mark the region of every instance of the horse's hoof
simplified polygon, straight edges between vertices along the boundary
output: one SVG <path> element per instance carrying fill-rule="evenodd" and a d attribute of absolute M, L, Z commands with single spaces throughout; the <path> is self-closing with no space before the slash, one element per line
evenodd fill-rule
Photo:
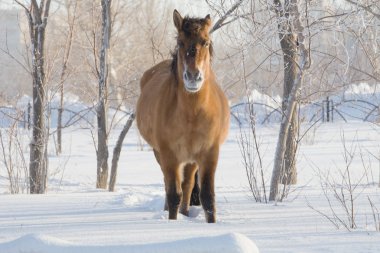
<path fill-rule="evenodd" d="M 189 210 L 181 210 L 180 213 L 185 216 L 189 217 Z"/>

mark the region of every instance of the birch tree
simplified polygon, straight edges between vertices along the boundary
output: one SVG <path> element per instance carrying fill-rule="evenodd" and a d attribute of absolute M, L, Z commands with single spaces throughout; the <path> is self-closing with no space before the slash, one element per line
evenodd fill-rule
<path fill-rule="evenodd" d="M 19 1 L 15 0 L 25 11 L 28 22 L 30 35 L 32 68 L 31 73 L 33 81 L 33 104 L 32 102 L 33 112 L 32 139 L 30 145 L 30 159 L 29 168 L 30 190 L 30 194 L 40 194 L 46 192 L 47 182 L 48 163 L 47 156 L 47 150 L 46 150 L 48 138 L 45 127 L 45 99 L 46 93 L 45 88 L 46 84 L 45 69 L 45 33 L 48 19 L 51 0 L 41 0 L 39 5 L 36 0 L 31 0 L 29 5 L 25 5 Z"/>
<path fill-rule="evenodd" d="M 98 126 L 97 133 L 98 138 L 97 151 L 97 178 L 96 187 L 105 189 L 107 187 L 108 173 L 108 146 L 107 113 L 107 109 L 108 65 L 108 54 L 110 46 L 111 22 L 111 12 L 110 14 L 111 6 L 111 0 L 101 0 L 102 12 L 102 21 L 101 44 L 99 62 L 99 72 L 98 76 L 99 80 L 98 87 L 98 93 L 99 99 L 96 110 L 97 112 L 97 122 Z"/>

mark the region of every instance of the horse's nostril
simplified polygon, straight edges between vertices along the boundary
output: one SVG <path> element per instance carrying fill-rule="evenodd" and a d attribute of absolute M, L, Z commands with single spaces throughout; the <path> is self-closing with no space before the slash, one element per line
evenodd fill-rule
<path fill-rule="evenodd" d="M 187 71 L 185 73 L 185 77 L 187 80 L 191 80 L 192 79 L 192 75 L 191 72 Z"/>
<path fill-rule="evenodd" d="M 190 71 L 186 70 L 184 73 L 184 77 L 186 80 L 193 81 L 201 81 L 202 79 L 202 75 L 200 71 L 197 71 L 193 73 Z"/>
<path fill-rule="evenodd" d="M 194 76 L 194 79 L 198 81 L 201 80 L 202 77 L 200 71 L 197 71 Z"/>

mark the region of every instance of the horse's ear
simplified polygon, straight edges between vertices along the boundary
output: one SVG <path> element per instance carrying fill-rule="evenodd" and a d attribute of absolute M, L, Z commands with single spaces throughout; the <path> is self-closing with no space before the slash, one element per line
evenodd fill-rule
<path fill-rule="evenodd" d="M 203 19 L 206 21 L 206 25 L 209 26 L 211 26 L 211 22 L 212 24 L 210 14 L 209 14 Z"/>
<path fill-rule="evenodd" d="M 179 12 L 175 9 L 173 13 L 173 20 L 176 27 L 179 32 L 182 29 L 182 25 L 183 19 Z"/>

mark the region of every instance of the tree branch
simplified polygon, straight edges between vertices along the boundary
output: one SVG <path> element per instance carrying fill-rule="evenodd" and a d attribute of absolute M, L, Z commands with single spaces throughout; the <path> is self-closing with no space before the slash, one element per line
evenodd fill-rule
<path fill-rule="evenodd" d="M 211 33 L 210 34 L 214 32 L 220 28 L 225 25 L 224 22 L 232 13 L 233 12 L 242 4 L 244 0 L 238 0 L 222 17 L 218 20 L 212 28 L 209 33 Z M 234 21 L 238 19 L 236 18 L 235 18 Z M 231 21 L 232 22 L 227 22 L 229 23 L 233 22 Z"/>
<path fill-rule="evenodd" d="M 344 0 L 347 2 L 357 6 L 361 8 L 375 16 L 376 18 L 380 20 L 380 14 L 373 11 L 370 6 L 362 4 L 358 2 L 350 0 Z"/>
<path fill-rule="evenodd" d="M 46 25 L 48 16 L 49 14 L 49 12 L 51 0 L 44 0 L 44 5 L 42 6 L 41 7 L 43 11 L 42 13 L 41 13 L 43 17 L 42 21 L 44 26 Z"/>
<path fill-rule="evenodd" d="M 24 8 L 27 13 L 30 13 L 30 10 L 23 4 L 17 0 L 14 1 L 21 6 L 23 8 Z"/>
<path fill-rule="evenodd" d="M 32 20 L 34 21 L 34 24 L 41 24 L 41 15 L 39 7 L 36 0 L 31 0 L 31 9 L 32 17 L 36 20 Z"/>

